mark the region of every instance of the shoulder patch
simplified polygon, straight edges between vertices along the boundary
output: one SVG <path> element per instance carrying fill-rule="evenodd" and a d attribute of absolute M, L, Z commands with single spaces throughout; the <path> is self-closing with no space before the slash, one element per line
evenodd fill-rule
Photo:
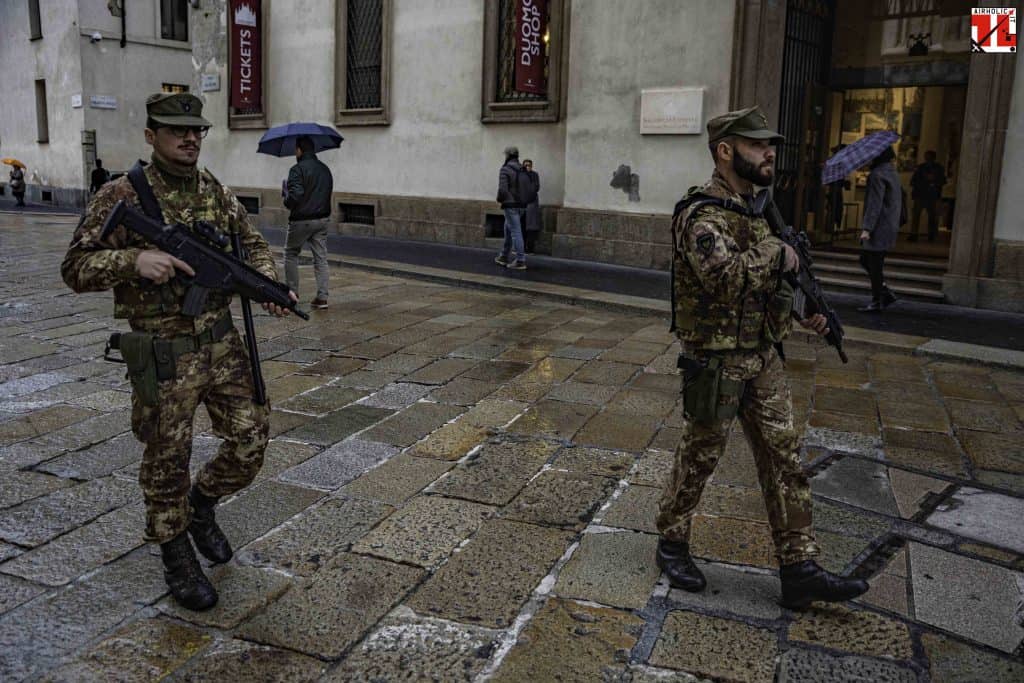
<path fill-rule="evenodd" d="M 696 240 L 696 245 L 698 250 L 702 255 L 707 256 L 713 252 L 715 243 L 715 235 L 711 233 L 705 233 L 698 236 Z"/>

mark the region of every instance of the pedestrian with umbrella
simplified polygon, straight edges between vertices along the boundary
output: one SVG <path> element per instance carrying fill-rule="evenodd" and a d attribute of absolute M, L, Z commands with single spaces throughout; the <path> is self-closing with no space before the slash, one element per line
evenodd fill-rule
<path fill-rule="evenodd" d="M 299 292 L 298 257 L 307 242 L 312 253 L 317 292 L 310 305 L 314 309 L 326 309 L 328 305 L 327 229 L 331 212 L 331 200 L 333 189 L 333 177 L 329 167 L 317 158 L 316 153 L 323 150 L 339 148 L 343 138 L 335 129 L 313 123 L 292 123 L 272 128 L 263 135 L 258 146 L 258 152 L 281 157 L 295 155 L 296 163 L 291 167 L 284 189 L 284 204 L 290 211 L 284 256 L 286 281 L 291 291 Z"/>
<path fill-rule="evenodd" d="M 25 206 L 24 198 L 26 187 L 23 170 L 26 166 L 20 161 L 13 158 L 5 158 L 0 161 L 5 164 L 12 166 L 10 173 L 10 185 L 12 193 L 16 200 L 16 206 L 21 207 Z"/>
<path fill-rule="evenodd" d="M 883 272 L 885 256 L 895 243 L 899 228 L 902 203 L 902 194 L 899 177 L 894 166 L 895 153 L 891 145 L 899 136 L 891 131 L 879 131 L 848 145 L 827 161 L 822 172 L 822 182 L 827 185 L 840 180 L 862 166 L 870 165 L 860 237 L 861 250 L 860 262 L 871 280 L 872 300 L 868 305 L 857 309 L 862 312 L 880 312 L 897 300 L 893 292 L 885 285 Z"/>

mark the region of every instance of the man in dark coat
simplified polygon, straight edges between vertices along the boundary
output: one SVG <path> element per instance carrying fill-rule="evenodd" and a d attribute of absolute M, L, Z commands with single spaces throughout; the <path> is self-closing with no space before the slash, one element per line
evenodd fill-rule
<path fill-rule="evenodd" d="M 927 213 L 929 242 L 934 242 L 937 236 L 938 228 L 937 205 L 942 193 L 942 187 L 947 183 L 943 166 L 936 162 L 936 152 L 928 150 L 925 154 L 925 161 L 916 168 L 910 182 L 912 191 L 911 195 L 913 202 L 913 224 L 910 241 L 917 242 L 922 211 Z"/>
<path fill-rule="evenodd" d="M 90 192 L 94 194 L 106 183 L 110 181 L 110 175 L 107 169 L 104 168 L 100 159 L 95 159 L 95 167 L 91 173 Z"/>
<path fill-rule="evenodd" d="M 539 174 L 533 170 L 533 161 L 527 158 L 522 163 L 524 171 L 529 178 L 532 186 L 530 196 L 532 200 L 527 203 L 524 215 L 523 227 L 526 249 L 527 253 L 534 253 L 537 240 L 543 228 L 542 217 L 539 202 Z"/>
<path fill-rule="evenodd" d="M 331 197 L 333 190 L 333 177 L 329 168 L 317 158 L 314 152 L 314 144 L 311 138 L 303 136 L 296 141 L 296 164 L 290 169 L 286 187 L 285 206 L 290 209 L 289 223 L 285 249 L 285 268 L 286 282 L 292 291 L 298 292 L 298 258 L 303 246 L 308 243 L 312 253 L 317 292 L 310 306 L 315 309 L 326 309 L 328 305 L 329 268 L 327 262 L 327 230 L 331 209 Z"/>
<path fill-rule="evenodd" d="M 894 246 L 899 228 L 902 200 L 900 180 L 893 163 L 896 154 L 890 146 L 870 163 L 871 169 L 867 183 L 865 204 L 860 237 L 861 246 L 860 263 L 870 277 L 873 302 L 857 310 L 864 312 L 879 312 L 896 301 L 895 295 L 884 283 L 883 267 L 886 253 Z"/>
<path fill-rule="evenodd" d="M 522 229 L 522 215 L 525 205 L 521 199 L 520 178 L 525 175 L 519 160 L 519 149 L 513 145 L 504 149 L 505 161 L 499 172 L 497 200 L 504 210 L 504 241 L 502 249 L 494 262 L 509 269 L 526 270 L 525 250 Z M 514 257 L 510 262 L 509 255 L 514 249 Z"/>

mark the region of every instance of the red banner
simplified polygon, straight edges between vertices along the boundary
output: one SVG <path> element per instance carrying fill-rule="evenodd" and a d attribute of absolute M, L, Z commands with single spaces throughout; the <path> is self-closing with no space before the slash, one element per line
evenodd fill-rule
<path fill-rule="evenodd" d="M 546 94 L 547 85 L 545 73 L 545 66 L 547 46 L 544 39 L 547 32 L 548 16 L 547 0 L 516 0 L 514 4 L 515 10 L 515 90 L 541 95 Z"/>
<path fill-rule="evenodd" d="M 231 48 L 230 65 L 230 79 L 231 83 L 230 106 L 245 113 L 258 113 L 262 111 L 261 28 L 262 30 L 261 0 L 230 0 L 228 10 Z"/>

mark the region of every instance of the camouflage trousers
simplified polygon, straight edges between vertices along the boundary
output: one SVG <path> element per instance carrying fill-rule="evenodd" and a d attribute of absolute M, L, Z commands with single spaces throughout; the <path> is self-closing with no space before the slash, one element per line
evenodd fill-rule
<path fill-rule="evenodd" d="M 748 380 L 740 403 L 738 417 L 752 450 L 778 560 L 781 565 L 802 561 L 816 556 L 820 550 L 813 537 L 811 495 L 808 480 L 801 467 L 798 434 L 794 431 L 790 390 L 781 361 L 775 349 L 767 351 L 733 352 L 726 355 L 723 373 L 733 379 Z M 661 536 L 672 541 L 689 542 L 691 522 L 705 484 L 723 454 L 734 420 L 728 419 L 705 423 L 696 423 L 684 418 L 682 439 L 676 451 L 673 471 L 661 498 L 656 523 Z"/>
<path fill-rule="evenodd" d="M 269 433 L 269 406 L 259 406 L 252 401 L 252 378 L 245 347 L 237 331 L 233 329 L 220 341 L 202 346 L 198 351 L 177 358 L 176 378 L 160 382 L 158 405 L 145 407 L 132 392 L 132 428 L 135 435 L 145 446 L 139 477 L 146 508 L 145 541 L 163 543 L 185 531 L 191 520 L 191 508 L 187 496 L 191 484 L 189 467 L 192 445 L 194 415 L 201 402 L 206 406 L 214 434 L 223 440 L 216 455 L 199 472 L 196 481 L 199 491 L 208 496 L 218 497 L 231 494 L 251 483 L 261 467 Z"/>

